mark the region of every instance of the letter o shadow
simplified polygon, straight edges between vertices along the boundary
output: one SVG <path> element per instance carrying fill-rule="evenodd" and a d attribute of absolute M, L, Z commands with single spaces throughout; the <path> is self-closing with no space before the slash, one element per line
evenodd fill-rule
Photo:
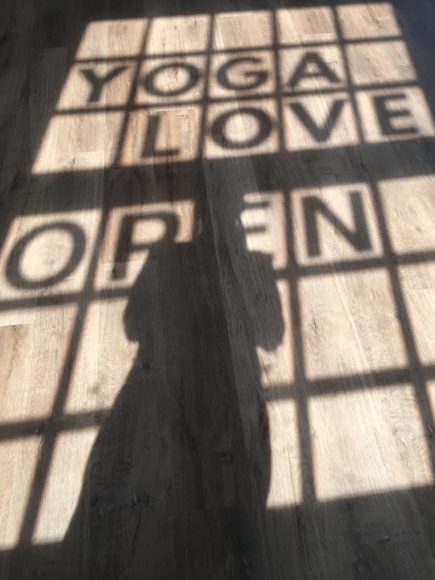
<path fill-rule="evenodd" d="M 216 143 L 225 148 L 232 149 L 237 149 L 253 147 L 258 145 L 269 137 L 272 131 L 272 122 L 268 114 L 262 110 L 252 107 L 245 107 L 222 113 L 213 123 L 211 129 L 211 134 Z M 228 138 L 225 134 L 225 129 L 228 122 L 234 115 L 249 115 L 257 120 L 258 130 L 256 134 L 250 138 L 242 141 L 236 141 Z"/>
<path fill-rule="evenodd" d="M 196 85 L 200 78 L 200 74 L 197 68 L 191 64 L 179 62 L 177 62 L 163 64 L 155 68 L 147 74 L 143 80 L 143 87 L 151 94 L 162 97 L 171 96 L 179 96 L 189 91 Z M 184 86 L 177 89 L 163 90 L 155 86 L 156 77 L 167 69 L 172 69 L 174 68 L 183 68 L 187 73 L 188 77 Z"/>
<path fill-rule="evenodd" d="M 14 247 L 9 256 L 6 267 L 6 275 L 8 280 L 13 286 L 23 289 L 38 289 L 53 285 L 63 280 L 75 270 L 81 261 L 84 251 L 86 239 L 84 233 L 80 227 L 70 222 L 58 222 L 58 223 L 42 225 L 36 228 L 21 238 Z M 73 243 L 71 254 L 66 264 L 56 273 L 42 279 L 32 280 L 23 275 L 21 268 L 21 261 L 27 246 L 38 236 L 51 230 L 63 230 L 69 234 Z"/>

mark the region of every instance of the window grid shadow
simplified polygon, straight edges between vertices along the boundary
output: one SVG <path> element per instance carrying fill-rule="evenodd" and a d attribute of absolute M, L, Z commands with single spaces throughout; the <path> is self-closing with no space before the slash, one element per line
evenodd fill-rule
<path fill-rule="evenodd" d="M 427 380 L 435 377 L 435 365 L 424 365 L 420 360 L 397 269 L 402 263 L 413 264 L 435 261 L 435 251 L 396 254 L 393 250 L 378 185 L 367 172 L 366 178 L 374 208 L 382 246 L 382 256 L 316 265 L 301 265 L 297 260 L 293 227 L 292 189 L 283 189 L 288 263 L 285 269 L 275 272 L 277 280 L 287 280 L 290 291 L 289 306 L 293 344 L 294 384 L 278 385 L 265 394 L 265 400 L 294 399 L 297 407 L 297 424 L 301 458 L 302 503 L 316 501 L 316 494 L 307 400 L 314 394 L 343 389 L 343 381 L 356 390 L 369 387 L 359 385 L 371 377 L 375 386 L 388 385 L 393 379 L 396 384 L 412 381 L 423 427 L 434 425 L 427 392 Z M 311 380 L 307 379 L 302 331 L 299 282 L 306 277 L 346 271 L 350 272 L 375 268 L 383 269 L 387 272 L 396 310 L 400 313 L 399 322 L 408 360 L 408 369 L 391 369 L 346 377 Z M 99 229 L 82 292 L 59 295 L 60 303 L 69 304 L 75 303 L 79 306 L 51 412 L 46 418 L 0 425 L 0 440 L 31 436 L 40 429 L 42 440 L 39 457 L 21 527 L 19 544 L 30 544 L 47 480 L 57 437 L 60 433 L 102 423 L 109 409 L 80 414 L 65 414 L 64 408 L 81 338 L 89 307 L 92 302 L 128 295 L 129 288 L 97 290 L 94 285 L 99 253 L 104 239 L 110 208 L 105 206 L 102 211 Z M 342 55 L 346 77 L 344 86 L 330 91 L 349 94 L 359 144 L 363 144 L 365 140 L 355 94 L 372 86 L 354 86 L 345 48 L 355 42 L 364 42 L 398 40 L 398 36 L 350 41 L 343 38 L 336 9 L 332 6 L 337 37 L 336 41 L 301 44 L 280 43 L 276 13 L 271 11 L 272 45 L 250 48 L 214 49 L 215 16 L 210 14 L 206 59 L 203 98 L 167 105 L 172 107 L 201 106 L 198 158 L 205 157 L 205 142 L 207 138 L 207 123 L 210 104 L 252 99 L 252 94 L 218 99 L 210 96 L 212 60 L 215 55 L 269 50 L 273 53 L 275 93 L 255 96 L 258 100 L 274 98 L 278 122 L 279 153 L 287 152 L 284 124 L 284 100 L 289 93 L 281 89 L 280 50 L 284 48 L 314 48 L 324 46 L 338 46 Z M 124 115 L 112 167 L 118 166 L 121 162 L 127 134 L 130 112 L 137 110 L 162 106 L 158 104 L 138 105 L 135 101 L 142 62 L 149 57 L 146 53 L 152 22 L 151 17 L 146 24 L 140 52 L 132 57 L 109 57 L 105 59 L 78 59 L 76 63 L 135 61 L 135 70 L 131 89 L 125 106 L 94 109 L 79 108 L 56 111 L 55 115 L 91 114 L 97 111 L 122 111 Z M 27 307 L 42 308 L 52 306 L 52 297 L 33 299 L 0 301 L 0 311 Z M 372 88 L 385 88 L 401 86 L 419 86 L 417 81 L 402 83 L 385 83 Z M 328 90 L 320 89 L 290 93 L 294 95 L 325 95 Z M 151 57 L 154 58 L 179 57 L 175 52 Z M 431 447 L 427 445 L 434 473 L 435 461 Z M 204 56 L 204 51 L 190 51 L 184 55 Z"/>

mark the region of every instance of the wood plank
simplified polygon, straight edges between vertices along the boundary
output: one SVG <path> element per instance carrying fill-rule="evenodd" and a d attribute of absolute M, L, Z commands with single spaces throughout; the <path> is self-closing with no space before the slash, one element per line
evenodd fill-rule
<path fill-rule="evenodd" d="M 435 176 L 432 59 L 435 43 L 429 31 L 435 12 L 430 2 L 421 2 L 411 14 L 401 3 L 303 2 L 191 2 L 176 6 L 166 2 L 42 2 L 35 7 L 25 0 L 2 5 L 0 31 L 0 216 L 0 576 L 6 579 L 186 579 L 415 579 L 435 577 L 434 451 L 435 431 Z"/>

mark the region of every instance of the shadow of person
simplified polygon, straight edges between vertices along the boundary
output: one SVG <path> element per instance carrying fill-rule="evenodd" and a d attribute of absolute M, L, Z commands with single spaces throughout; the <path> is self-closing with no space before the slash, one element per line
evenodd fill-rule
<path fill-rule="evenodd" d="M 127 378 L 97 437 L 88 462 L 79 503 L 60 551 L 58 561 L 45 570 L 44 577 L 83 579 L 140 578 L 154 579 L 176 578 L 199 579 L 264 578 L 264 539 L 262 535 L 262 520 L 269 480 L 270 449 L 267 414 L 261 395 L 256 395 L 257 411 L 249 413 L 249 425 L 243 425 L 226 314 L 210 221 L 202 215 L 193 241 L 176 244 L 177 219 L 169 213 L 165 219 L 165 235 L 152 248 L 131 290 L 124 315 L 125 332 L 128 339 L 138 343 L 137 355 Z M 265 328 L 262 348 L 273 349 L 280 343 L 284 325 L 278 324 L 275 329 Z M 250 262 L 273 274 L 270 255 L 258 252 L 249 254 Z M 254 434 L 259 454 L 247 457 L 243 432 Z M 251 345 L 250 367 L 256 370 L 257 392 L 261 391 L 261 380 L 255 345 Z M 274 309 L 281 311 L 276 288 L 273 294 L 262 299 L 274 302 Z"/>

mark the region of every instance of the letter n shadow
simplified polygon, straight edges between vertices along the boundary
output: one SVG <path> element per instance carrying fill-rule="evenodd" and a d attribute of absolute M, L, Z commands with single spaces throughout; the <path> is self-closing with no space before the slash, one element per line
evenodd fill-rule
<path fill-rule="evenodd" d="M 308 253 L 310 257 L 320 256 L 321 252 L 319 234 L 317 227 L 317 213 L 322 214 L 347 241 L 358 251 L 362 251 L 371 249 L 371 243 L 363 204 L 360 192 L 352 190 L 349 194 L 353 217 L 354 226 L 353 230 L 349 229 L 330 209 L 322 200 L 315 196 L 310 196 L 303 199 L 303 207 L 306 237 Z"/>

